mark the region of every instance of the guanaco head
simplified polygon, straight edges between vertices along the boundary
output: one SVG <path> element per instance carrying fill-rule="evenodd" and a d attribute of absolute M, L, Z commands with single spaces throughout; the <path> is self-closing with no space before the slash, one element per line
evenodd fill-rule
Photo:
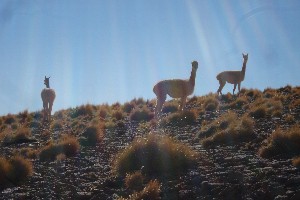
<path fill-rule="evenodd" d="M 49 81 L 50 77 L 47 78 L 45 75 L 44 83 L 48 89 L 49 87 L 50 89 Z"/>
<path fill-rule="evenodd" d="M 193 70 L 197 70 L 198 66 L 198 62 L 196 61 L 194 61 L 191 63 L 192 65 Z"/>
<path fill-rule="evenodd" d="M 247 62 L 248 58 L 248 53 L 246 54 L 242 54 L 243 56 L 244 61 Z"/>

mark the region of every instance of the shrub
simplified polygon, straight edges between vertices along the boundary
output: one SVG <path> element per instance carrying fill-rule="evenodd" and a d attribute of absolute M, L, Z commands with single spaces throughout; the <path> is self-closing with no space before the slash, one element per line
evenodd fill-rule
<path fill-rule="evenodd" d="M 174 124 L 179 126 L 190 125 L 195 123 L 196 121 L 196 112 L 193 110 L 186 110 L 182 111 L 170 114 L 170 115 L 163 119 L 162 123 L 164 124 L 168 124 L 169 123 Z"/>
<path fill-rule="evenodd" d="M 161 191 L 160 187 L 161 187 L 159 182 L 156 180 L 151 180 L 142 191 L 138 192 L 136 192 L 128 197 L 130 198 L 128 199 L 133 200 L 157 200 L 161 199 L 160 196 Z"/>
<path fill-rule="evenodd" d="M 98 143 L 103 141 L 104 133 L 102 128 L 101 130 L 101 127 L 94 125 L 89 127 L 88 127 L 83 134 L 83 135 L 86 139 L 87 144 L 90 145 L 96 145 Z"/>
<path fill-rule="evenodd" d="M 33 159 L 37 158 L 37 151 L 31 148 L 23 148 L 19 150 L 16 150 L 14 153 L 14 154 L 19 155 L 25 158 Z"/>
<path fill-rule="evenodd" d="M 166 102 L 163 107 L 162 109 L 162 113 L 173 113 L 177 111 L 178 111 L 178 103 L 172 102 Z"/>
<path fill-rule="evenodd" d="M 7 174 L 8 174 L 10 169 L 10 165 L 8 161 L 5 158 L 1 157 L 0 158 L 0 190 L 1 190 L 6 187 L 7 187 L 8 183 L 9 185 L 9 180 L 7 178 Z"/>
<path fill-rule="evenodd" d="M 55 130 L 59 130 L 63 128 L 63 123 L 60 121 L 55 121 L 53 125 L 52 124 L 52 129 Z"/>
<path fill-rule="evenodd" d="M 267 113 L 267 109 L 266 106 L 262 105 L 261 105 L 257 107 L 256 107 L 251 110 L 249 114 L 251 114 L 249 115 L 257 119 L 262 118 L 264 118 L 265 117 Z"/>
<path fill-rule="evenodd" d="M 248 100 L 246 96 L 240 96 L 242 97 L 238 97 L 234 102 L 230 103 L 229 107 L 232 108 L 239 108 L 239 109 L 243 107 L 244 105 L 248 104 Z"/>
<path fill-rule="evenodd" d="M 107 109 L 103 108 L 100 108 L 99 113 L 99 115 L 100 119 L 105 120 L 108 114 L 108 113 Z"/>
<path fill-rule="evenodd" d="M 28 128 L 22 127 L 18 129 L 17 130 L 15 133 L 11 134 L 7 134 L 4 139 L 4 143 L 7 144 L 15 144 L 27 142 L 32 141 L 32 139 L 30 139 L 31 134 L 31 130 Z"/>
<path fill-rule="evenodd" d="M 32 175 L 33 168 L 31 162 L 21 157 L 17 156 L 15 156 L 8 160 L 4 158 L 0 157 L 0 189 L 3 189 L 7 187 L 11 184 L 19 184 L 26 180 L 28 177 Z"/>
<path fill-rule="evenodd" d="M 293 158 L 292 163 L 295 167 L 300 168 L 300 156 Z"/>
<path fill-rule="evenodd" d="M 255 99 L 261 97 L 262 95 L 261 91 L 260 91 L 256 89 L 248 89 L 250 90 L 246 90 L 245 93 L 246 96 L 250 97 Z"/>
<path fill-rule="evenodd" d="M 138 191 L 142 189 L 143 187 L 144 176 L 142 175 L 141 171 L 137 171 L 131 174 L 127 174 L 125 178 L 125 184 L 126 188 L 131 189 L 129 190 L 134 190 Z"/>
<path fill-rule="evenodd" d="M 250 118 L 246 116 L 242 117 L 242 119 L 238 119 L 236 115 L 236 118 L 233 122 L 233 119 L 229 119 L 229 121 L 225 121 L 221 122 L 218 131 L 214 134 L 207 138 L 203 140 L 202 141 L 202 145 L 206 148 L 215 147 L 213 146 L 222 145 L 234 145 L 238 144 L 242 142 L 246 142 L 254 138 L 255 137 L 254 128 L 254 121 Z"/>
<path fill-rule="evenodd" d="M 298 155 L 300 154 L 300 130 L 299 126 L 293 126 L 293 127 L 287 130 L 288 131 L 284 131 L 281 129 L 276 129 L 271 135 L 268 139 L 268 143 L 267 146 L 261 147 L 259 151 L 259 154 L 261 157 L 268 158 L 275 156 L 284 156 L 289 157 L 293 156 Z"/>
<path fill-rule="evenodd" d="M 116 110 L 118 111 L 114 111 L 112 114 L 112 117 L 116 119 L 117 120 L 122 120 L 124 116 L 123 117 L 123 112 L 120 110 Z"/>
<path fill-rule="evenodd" d="M 289 114 L 288 113 L 285 117 L 285 122 L 289 124 L 296 122 L 295 121 L 295 119 L 293 115 Z"/>
<path fill-rule="evenodd" d="M 219 102 L 214 95 L 212 95 L 207 97 L 206 98 L 204 102 L 203 107 L 206 111 L 213 111 L 217 110 L 219 106 Z"/>
<path fill-rule="evenodd" d="M 23 123 L 27 121 L 31 120 L 32 117 L 31 116 L 28 111 L 29 110 L 24 110 L 23 112 L 19 112 L 17 116 L 20 120 L 21 123 Z"/>
<path fill-rule="evenodd" d="M 187 146 L 178 142 L 177 142 L 170 138 L 165 136 L 160 136 L 153 134 L 149 134 L 147 137 L 139 139 L 135 139 L 129 146 L 122 151 L 118 153 L 113 163 L 113 169 L 116 174 L 123 175 L 127 173 L 131 173 L 140 169 L 143 167 L 144 172 L 149 175 L 169 175 L 174 176 L 186 171 L 195 165 L 197 160 L 197 154 L 193 151 Z"/>
<path fill-rule="evenodd" d="M 144 107 L 141 108 L 137 108 L 131 111 L 130 116 L 129 115 L 130 120 L 137 121 L 148 121 L 152 119 L 153 119 L 154 115 L 148 108 L 144 106 Z"/>
<path fill-rule="evenodd" d="M 84 105 L 83 105 L 79 107 L 76 107 L 73 111 L 72 113 L 71 111 L 71 117 L 74 118 L 81 116 L 92 116 L 93 114 L 93 110 L 94 110 L 92 105 L 88 104 Z"/>
<path fill-rule="evenodd" d="M 75 156 L 78 152 L 80 147 L 79 143 L 75 137 L 71 136 L 63 136 L 57 144 L 55 144 L 52 142 L 48 145 L 46 147 L 42 148 L 39 154 L 40 161 L 55 160 L 59 154 L 63 154 L 67 157 Z"/>
<path fill-rule="evenodd" d="M 123 111 L 127 113 L 129 113 L 134 109 L 135 105 L 135 103 L 131 103 L 127 102 L 123 105 Z"/>
<path fill-rule="evenodd" d="M 10 179 L 11 180 L 15 183 L 19 183 L 24 181 L 27 177 L 31 176 L 33 170 L 32 163 L 29 161 L 21 157 L 18 156 L 11 158 L 10 161 L 9 160 L 11 166 L 8 175 Z"/>
<path fill-rule="evenodd" d="M 12 124 L 17 121 L 15 116 L 11 114 L 8 114 L 8 115 L 4 117 L 4 123 L 7 124 Z"/>
<path fill-rule="evenodd" d="M 300 99 L 296 99 L 294 100 L 293 100 L 291 104 L 289 106 L 290 109 L 300 108 Z"/>

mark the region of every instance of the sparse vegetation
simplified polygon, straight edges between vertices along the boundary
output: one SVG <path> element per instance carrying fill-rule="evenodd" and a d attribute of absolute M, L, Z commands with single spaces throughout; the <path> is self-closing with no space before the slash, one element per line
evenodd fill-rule
<path fill-rule="evenodd" d="M 263 146 L 259 151 L 259 155 L 265 158 L 270 158 L 275 156 L 279 156 L 290 157 L 300 155 L 300 129 L 298 125 L 296 125 L 291 128 L 287 130 L 283 130 L 279 128 L 275 130 L 269 138 L 268 137 L 268 142 L 267 146 Z"/>
<path fill-rule="evenodd" d="M 129 117 L 130 119 L 131 120 L 140 122 L 141 121 L 151 121 L 149 120 L 153 119 L 154 115 L 148 108 L 144 106 L 145 107 L 140 108 L 136 108 L 131 112 Z"/>
<path fill-rule="evenodd" d="M 145 173 L 149 175 L 157 175 L 164 176 L 169 175 L 173 176 L 184 172 L 195 165 L 198 157 L 197 153 L 193 151 L 187 146 L 181 143 L 177 142 L 170 138 L 166 136 L 161 136 L 154 134 L 150 134 L 143 138 L 139 139 L 135 139 L 127 148 L 122 151 L 118 153 L 113 163 L 113 168 L 115 173 L 121 175 L 126 175 L 126 173 L 131 173 L 142 168 Z"/>
<path fill-rule="evenodd" d="M 204 110 L 209 111 L 213 111 L 217 110 L 219 106 L 219 102 L 215 95 L 214 95 L 210 94 L 212 95 L 207 96 L 204 102 L 203 106 Z"/>
<path fill-rule="evenodd" d="M 103 141 L 104 134 L 103 127 L 101 127 L 98 125 L 94 125 L 89 127 L 88 127 L 83 134 L 83 135 L 85 138 L 84 143 L 88 145 L 95 145 Z"/>
<path fill-rule="evenodd" d="M 295 167 L 300 168 L 300 156 L 293 158 L 292 163 Z"/>
<path fill-rule="evenodd" d="M 194 110 L 183 110 L 185 111 L 181 111 L 173 113 L 169 115 L 165 118 L 162 120 L 162 124 L 169 124 L 181 126 L 190 125 L 195 123 L 196 121 L 197 116 L 196 115 L 196 111 Z"/>
<path fill-rule="evenodd" d="M 30 176 L 32 175 L 33 170 L 32 163 L 29 161 L 21 157 L 16 156 L 8 160 L 2 157 L 0 157 L 0 190 L 1 190 L 12 185 L 18 185 L 24 181 Z"/>
<path fill-rule="evenodd" d="M 121 198 L 118 200 L 159 200 L 161 199 L 160 195 L 161 191 L 160 187 L 161 187 L 160 183 L 156 180 L 151 180 L 145 187 L 142 191 L 133 193 L 133 194 L 129 196 L 129 198 Z"/>
<path fill-rule="evenodd" d="M 145 178 L 144 177 L 141 172 L 142 171 L 137 171 L 131 174 L 127 174 L 125 178 L 125 184 L 126 188 L 134 191 L 140 191 L 143 187 L 143 182 Z"/>
<path fill-rule="evenodd" d="M 51 142 L 50 144 L 45 147 L 41 149 L 39 156 L 40 160 L 43 161 L 51 161 L 56 159 L 59 154 L 63 154 L 67 157 L 70 157 L 76 155 L 79 151 L 80 146 L 79 143 L 75 137 L 71 136 L 63 136 L 58 143 Z"/>
<path fill-rule="evenodd" d="M 255 138 L 254 127 L 254 122 L 250 117 L 244 116 L 240 119 L 239 119 L 235 113 L 229 112 L 223 116 L 216 122 L 214 124 L 212 132 L 209 137 L 202 140 L 202 143 L 205 148 L 215 147 L 218 145 L 234 145 L 239 144 L 239 143 L 248 141 Z"/>

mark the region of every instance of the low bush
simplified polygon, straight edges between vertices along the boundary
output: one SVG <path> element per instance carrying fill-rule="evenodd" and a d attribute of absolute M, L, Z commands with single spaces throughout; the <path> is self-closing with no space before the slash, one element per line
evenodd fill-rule
<path fill-rule="evenodd" d="M 87 105 L 82 105 L 78 107 L 77 107 L 71 111 L 71 117 L 74 118 L 81 116 L 92 116 L 93 114 L 93 110 L 94 112 L 93 106 L 89 104 L 85 104 Z"/>
<path fill-rule="evenodd" d="M 75 156 L 78 152 L 80 148 L 79 142 L 76 140 L 78 139 L 72 136 L 63 136 L 57 144 L 56 142 L 56 144 L 52 142 L 45 147 L 41 149 L 40 154 L 39 152 L 39 157 L 41 161 L 52 161 L 56 159 L 59 154 L 63 154 L 67 157 Z"/>
<path fill-rule="evenodd" d="M 149 121 L 154 118 L 154 113 L 150 111 L 147 107 L 143 106 L 145 107 L 140 108 L 136 108 L 133 110 L 132 111 L 129 116 L 130 120 L 137 121 Z"/>
<path fill-rule="evenodd" d="M 236 145 L 241 143 L 242 142 L 247 142 L 255 138 L 254 127 L 254 121 L 249 117 L 245 116 L 240 119 L 234 114 L 230 114 L 235 118 L 227 118 L 229 119 L 224 118 L 224 120 L 220 122 L 216 132 L 209 137 L 202 140 L 202 144 L 205 148 L 209 148 L 214 147 L 218 145 Z"/>
<path fill-rule="evenodd" d="M 0 190 L 1 190 L 12 185 L 17 185 L 21 183 L 27 179 L 28 177 L 32 175 L 33 170 L 32 163 L 29 161 L 21 157 L 17 156 L 15 156 L 8 160 L 2 157 L 0 157 Z"/>
<path fill-rule="evenodd" d="M 99 127 L 101 126 L 94 125 L 89 127 L 84 131 L 83 135 L 86 139 L 85 140 L 86 144 L 89 145 L 96 145 L 98 143 L 102 142 L 104 137 L 104 132 L 103 128 Z"/>
<path fill-rule="evenodd" d="M 300 168 L 300 156 L 293 158 L 292 163 L 295 167 Z"/>
<path fill-rule="evenodd" d="M 23 127 L 21 127 L 17 129 L 16 132 L 9 134 L 5 135 L 4 139 L 3 140 L 4 144 L 8 144 L 6 145 L 13 144 L 17 144 L 19 143 L 30 142 L 34 140 L 30 138 L 31 136 L 31 130 L 29 128 Z"/>
<path fill-rule="evenodd" d="M 267 145 L 260 148 L 259 153 L 260 156 L 266 158 L 277 156 L 291 157 L 300 155 L 300 130 L 299 126 L 296 125 L 285 131 L 279 128 L 274 131 L 268 139 L 268 143 Z"/>
<path fill-rule="evenodd" d="M 217 110 L 219 106 L 219 102 L 217 98 L 215 97 L 217 96 L 211 95 L 209 96 L 207 96 L 204 101 L 203 108 L 207 111 L 213 111 Z"/>
<path fill-rule="evenodd" d="M 131 102 L 126 102 L 123 106 L 123 108 L 122 108 L 125 113 L 129 113 L 134 109 L 135 105 L 136 104 L 132 102 L 130 103 Z"/>
<path fill-rule="evenodd" d="M 238 97 L 236 100 L 229 104 L 229 107 L 232 108 L 236 108 L 240 109 L 244 107 L 243 106 L 247 105 L 249 102 L 246 96 L 240 96 L 242 97 Z"/>
<path fill-rule="evenodd" d="M 195 110 L 183 110 L 185 111 L 181 111 L 174 113 L 173 113 L 169 115 L 165 118 L 162 119 L 162 124 L 171 124 L 181 126 L 190 125 L 195 123 L 197 118 Z"/>
<path fill-rule="evenodd" d="M 142 191 L 138 192 L 135 192 L 131 195 L 129 195 L 129 198 L 120 198 L 117 200 L 159 200 L 161 199 L 160 195 L 161 191 L 161 187 L 160 183 L 156 180 L 151 180 L 145 187 Z"/>
<path fill-rule="evenodd" d="M 163 107 L 162 109 L 162 113 L 173 113 L 178 111 L 178 103 L 174 102 L 166 102 Z"/>
<path fill-rule="evenodd" d="M 12 124 L 17 121 L 16 116 L 11 114 L 9 114 L 5 116 L 4 119 L 4 123 L 7 124 Z"/>
<path fill-rule="evenodd" d="M 140 191 L 143 187 L 144 176 L 142 175 L 141 171 L 137 171 L 131 174 L 127 174 L 125 178 L 125 184 L 126 188 L 132 190 L 136 191 Z"/>
<path fill-rule="evenodd" d="M 165 176 L 169 175 L 174 176 L 178 175 L 183 172 L 185 172 L 195 165 L 197 160 L 197 153 L 192 150 L 187 146 L 181 143 L 177 142 L 170 138 L 166 136 L 161 136 L 154 134 L 149 134 L 144 138 L 136 139 L 125 149 L 118 153 L 113 163 L 113 170 L 116 174 L 121 175 L 126 175 L 127 173 L 131 173 L 140 169 L 143 167 L 143 172 L 149 175 L 158 175 Z"/>
<path fill-rule="evenodd" d="M 267 115 L 267 110 L 266 106 L 262 105 L 259 106 L 251 109 L 251 110 L 249 114 L 256 119 L 263 118 Z"/>

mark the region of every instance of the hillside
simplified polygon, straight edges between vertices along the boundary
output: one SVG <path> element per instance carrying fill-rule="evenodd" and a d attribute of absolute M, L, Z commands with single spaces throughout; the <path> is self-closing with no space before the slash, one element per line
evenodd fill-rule
<path fill-rule="evenodd" d="M 155 100 L 135 99 L 122 105 L 118 103 L 111 105 L 85 105 L 56 112 L 53 116 L 51 123 L 42 121 L 41 112 L 30 113 L 23 111 L 16 115 L 8 115 L 0 117 L 0 178 L 0 199 L 141 199 L 214 199 L 300 199 L 300 87 L 287 86 L 279 89 L 268 88 L 263 91 L 252 89 L 242 89 L 239 96 L 209 94 L 205 96 L 195 96 L 188 99 L 185 112 L 177 112 L 178 102 L 174 100 L 166 102 L 159 120 L 154 119 Z M 138 160 L 134 160 L 136 155 L 141 153 Z M 165 155 L 160 162 L 161 153 Z"/>

